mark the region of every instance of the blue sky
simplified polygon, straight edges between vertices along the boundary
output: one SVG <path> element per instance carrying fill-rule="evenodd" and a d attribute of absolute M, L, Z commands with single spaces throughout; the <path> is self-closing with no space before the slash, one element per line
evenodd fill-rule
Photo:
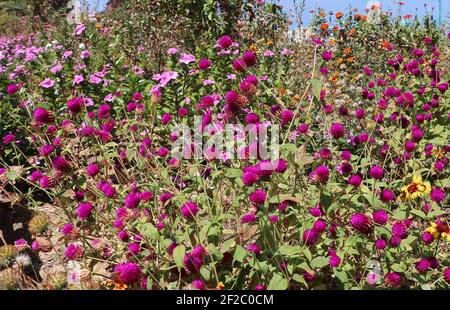
<path fill-rule="evenodd" d="M 362 12 L 365 8 L 368 1 L 369 0 L 306 0 L 307 7 L 305 17 L 304 19 L 305 23 L 309 23 L 309 10 L 317 8 L 319 6 L 327 10 L 339 11 L 344 11 L 350 6 L 354 8 L 358 8 Z M 401 14 L 415 14 L 417 9 L 418 15 L 423 15 L 426 11 L 424 4 L 427 4 L 427 8 L 429 13 L 434 6 L 434 14 L 437 20 L 438 19 L 439 5 L 439 0 L 430 0 L 426 1 L 412 0 L 403 0 L 404 4 L 401 10 Z M 96 9 L 96 11 L 100 11 L 104 9 L 108 0 L 87 0 L 90 6 L 90 9 Z M 391 10 L 396 11 L 398 6 L 397 4 L 399 0 L 379 0 L 383 7 L 383 10 Z M 441 0 L 442 16 L 442 23 L 446 20 L 448 21 L 448 17 L 450 9 L 450 0 Z M 286 11 L 288 11 L 294 7 L 294 0 L 271 0 L 283 5 Z"/>

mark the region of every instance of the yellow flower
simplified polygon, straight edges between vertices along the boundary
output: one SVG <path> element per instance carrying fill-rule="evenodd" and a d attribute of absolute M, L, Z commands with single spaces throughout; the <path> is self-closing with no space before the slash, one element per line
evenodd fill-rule
<path fill-rule="evenodd" d="M 258 49 L 256 45 L 251 45 L 250 48 L 250 50 L 256 54 L 258 51 Z"/>
<path fill-rule="evenodd" d="M 439 235 L 442 239 L 446 239 L 448 243 L 449 241 L 450 243 L 450 226 L 444 223 L 440 223 L 439 226 L 437 223 L 433 222 L 431 222 L 430 225 L 425 231 L 430 233 L 435 239 L 439 238 Z"/>
<path fill-rule="evenodd" d="M 126 284 L 116 283 L 114 289 L 112 290 L 125 290 L 129 287 Z"/>
<path fill-rule="evenodd" d="M 223 282 L 220 281 L 217 285 L 217 290 L 223 290 L 224 289 L 224 285 Z"/>
<path fill-rule="evenodd" d="M 421 176 L 414 175 L 413 178 L 412 183 L 409 184 L 402 187 L 400 190 L 402 192 L 400 196 L 398 197 L 402 200 L 411 200 L 415 199 L 424 195 L 428 195 L 429 194 L 431 190 L 431 186 L 429 182 L 427 181 L 423 182 Z"/>
<path fill-rule="evenodd" d="M 432 150 L 432 154 L 437 158 L 444 158 L 445 156 L 445 154 L 443 150 L 439 148 L 435 148 Z"/>
<path fill-rule="evenodd" d="M 437 224 L 433 222 L 432 222 L 430 227 L 428 227 L 425 231 L 430 233 L 434 238 L 438 238 L 439 234 L 439 232 L 437 228 Z"/>

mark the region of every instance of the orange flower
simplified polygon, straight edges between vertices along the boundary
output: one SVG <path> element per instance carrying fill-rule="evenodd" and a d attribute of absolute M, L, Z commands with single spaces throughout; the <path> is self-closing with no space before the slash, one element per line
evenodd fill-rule
<path fill-rule="evenodd" d="M 336 18 L 338 19 L 342 18 L 343 14 L 343 13 L 339 11 L 339 12 L 336 13 Z"/>
<path fill-rule="evenodd" d="M 321 30 L 327 30 L 329 26 L 328 23 L 324 23 L 320 26 Z"/>
<path fill-rule="evenodd" d="M 334 32 L 335 31 L 339 30 L 339 25 L 338 27 L 337 25 L 333 27 Z"/>
<path fill-rule="evenodd" d="M 336 44 L 336 41 L 334 39 L 330 39 L 328 43 L 329 46 L 332 46 Z"/>
<path fill-rule="evenodd" d="M 365 15 L 364 14 L 361 18 L 361 19 L 363 22 L 367 20 L 367 16 Z"/>
<path fill-rule="evenodd" d="M 351 48 L 347 47 L 343 50 L 343 52 L 345 55 L 349 55 L 351 52 Z"/>
<path fill-rule="evenodd" d="M 324 11 L 319 11 L 318 15 L 319 17 L 323 17 L 325 15 Z"/>
<path fill-rule="evenodd" d="M 299 94 L 295 94 L 293 97 L 293 100 L 298 101 L 302 98 L 301 97 Z"/>
<path fill-rule="evenodd" d="M 353 57 L 348 57 L 347 60 L 348 63 L 351 63 L 355 61 L 355 58 Z"/>
<path fill-rule="evenodd" d="M 224 289 L 224 285 L 223 282 L 219 282 L 217 285 L 216 289 L 219 290 L 223 290 Z"/>
<path fill-rule="evenodd" d="M 382 47 L 387 49 L 390 45 L 389 41 L 385 40 L 382 40 L 380 44 L 381 46 Z"/>
<path fill-rule="evenodd" d="M 337 61 L 338 64 L 342 64 L 343 60 L 342 58 L 338 58 Z"/>
<path fill-rule="evenodd" d="M 349 30 L 349 34 L 350 36 L 354 36 L 356 34 L 356 30 L 357 29 L 353 28 Z"/>
<path fill-rule="evenodd" d="M 354 19 L 357 21 L 361 19 L 361 14 L 355 14 Z"/>

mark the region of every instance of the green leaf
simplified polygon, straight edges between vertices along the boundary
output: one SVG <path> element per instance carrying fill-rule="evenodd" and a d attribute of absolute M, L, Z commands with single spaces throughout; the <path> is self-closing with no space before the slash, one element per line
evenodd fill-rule
<path fill-rule="evenodd" d="M 13 169 L 11 169 L 4 175 L 9 179 L 7 180 L 14 181 L 19 177 L 19 173 L 15 170 Z"/>
<path fill-rule="evenodd" d="M 246 251 L 243 247 L 238 245 L 235 250 L 233 257 L 233 262 L 236 261 L 242 263 L 246 256 L 247 256 L 247 252 Z"/>
<path fill-rule="evenodd" d="M 149 223 L 144 223 L 141 229 L 142 230 L 142 234 L 146 237 L 153 240 L 158 240 L 159 238 L 159 233 L 158 231 L 153 224 Z"/>
<path fill-rule="evenodd" d="M 288 284 L 289 284 L 288 280 L 286 279 L 281 275 L 277 273 L 275 273 L 270 281 L 268 285 L 268 290 L 285 290 L 288 288 Z"/>
<path fill-rule="evenodd" d="M 183 268 L 184 266 L 184 260 L 186 249 L 184 245 L 177 245 L 173 251 L 173 257 L 176 264 L 179 268 Z"/>
<path fill-rule="evenodd" d="M 243 173 L 241 169 L 235 168 L 230 168 L 226 170 L 225 175 L 226 177 L 231 178 L 238 178 L 242 177 Z"/>
<path fill-rule="evenodd" d="M 320 202 L 325 211 L 326 212 L 331 205 L 332 203 L 332 199 L 331 194 L 326 192 L 322 192 L 320 195 Z"/>
<path fill-rule="evenodd" d="M 278 250 L 279 253 L 284 256 L 296 256 L 300 254 L 301 252 L 301 248 L 300 246 L 296 246 L 282 245 Z"/>
<path fill-rule="evenodd" d="M 326 257 L 315 257 L 311 262 L 311 267 L 316 268 L 321 268 L 328 265 L 329 263 L 329 259 Z"/>
<path fill-rule="evenodd" d="M 322 82 L 320 80 L 316 79 L 311 79 L 311 84 L 313 88 L 313 92 L 315 97 L 318 99 L 320 98 L 320 93 L 322 89 Z"/>
<path fill-rule="evenodd" d="M 411 210 L 411 213 L 418 216 L 423 219 L 426 219 L 427 217 L 427 216 L 423 211 L 419 210 Z"/>

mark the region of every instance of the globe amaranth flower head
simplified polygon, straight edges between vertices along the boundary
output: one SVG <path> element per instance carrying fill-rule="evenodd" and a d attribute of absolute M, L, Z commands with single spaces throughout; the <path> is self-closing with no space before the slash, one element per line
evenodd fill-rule
<path fill-rule="evenodd" d="M 264 191 L 260 189 L 257 189 L 249 195 L 249 199 L 253 204 L 258 205 L 264 204 L 265 201 L 267 196 L 265 191 Z"/>
<path fill-rule="evenodd" d="M 75 98 L 70 99 L 67 103 L 67 107 L 70 112 L 74 114 L 75 114 L 79 113 L 82 109 L 84 105 L 84 98 L 75 97 L 77 98 Z"/>
<path fill-rule="evenodd" d="M 384 281 L 385 285 L 389 286 L 390 287 L 400 287 L 401 283 L 401 276 L 399 273 L 395 272 L 391 272 L 387 274 L 386 275 Z"/>
<path fill-rule="evenodd" d="M 261 249 L 259 245 L 255 243 L 252 243 L 248 244 L 246 248 L 247 250 L 248 251 L 254 253 L 255 255 L 259 255 L 261 253 Z"/>
<path fill-rule="evenodd" d="M 447 284 L 450 284 L 450 267 L 446 267 L 443 272 L 443 277 L 446 283 L 447 281 Z"/>
<path fill-rule="evenodd" d="M 316 230 L 312 229 L 306 229 L 303 234 L 303 242 L 307 245 L 312 245 L 316 243 L 318 238 L 318 234 Z"/>
<path fill-rule="evenodd" d="M 328 182 L 330 172 L 328 167 L 324 165 L 320 165 L 322 166 L 319 166 L 310 173 L 308 177 L 310 182 L 314 184 L 324 184 Z"/>
<path fill-rule="evenodd" d="M 87 219 L 92 212 L 93 208 L 93 204 L 89 202 L 79 203 L 77 210 L 76 210 L 78 218 L 81 220 L 83 220 Z"/>
<path fill-rule="evenodd" d="M 385 225 L 387 223 L 388 217 L 387 213 L 383 210 L 377 210 L 373 212 L 373 218 L 374 222 L 381 225 Z"/>
<path fill-rule="evenodd" d="M 375 179 L 379 180 L 383 178 L 384 174 L 384 172 L 383 168 L 377 165 L 376 165 L 372 167 L 371 167 L 369 171 L 370 176 Z"/>
<path fill-rule="evenodd" d="M 233 43 L 234 42 L 230 36 L 226 35 L 224 35 L 218 39 L 218 43 L 221 48 L 224 49 L 225 49 L 231 46 Z"/>
<path fill-rule="evenodd" d="M 439 203 L 445 200 L 445 195 L 446 197 L 445 191 L 438 187 L 436 187 L 432 189 L 430 193 L 430 199 L 435 202 L 438 203 Z"/>
<path fill-rule="evenodd" d="M 105 195 L 106 196 L 110 198 L 114 197 L 116 193 L 116 191 L 112 185 L 109 182 L 105 181 L 101 181 L 97 186 L 98 189 L 102 191 Z"/>
<path fill-rule="evenodd" d="M 40 107 L 39 106 L 33 113 L 33 114 L 35 121 L 39 124 L 47 124 L 52 122 L 53 121 L 53 117 L 51 113 L 44 108 Z"/>
<path fill-rule="evenodd" d="M 350 225 L 356 230 L 362 233 L 366 234 L 371 232 L 373 228 L 373 224 L 370 218 L 366 215 L 362 213 L 355 213 L 351 216 L 350 221 Z"/>
<path fill-rule="evenodd" d="M 70 260 L 81 260 L 84 254 L 84 249 L 80 245 L 71 243 L 73 244 L 70 244 L 66 246 L 64 253 L 65 257 Z"/>
<path fill-rule="evenodd" d="M 98 165 L 94 163 L 91 163 L 93 164 L 89 164 L 86 168 L 86 171 L 88 175 L 88 176 L 93 177 L 98 174 L 100 170 Z"/>
<path fill-rule="evenodd" d="M 138 193 L 129 193 L 125 198 L 124 203 L 127 208 L 131 209 L 135 208 L 139 205 L 140 201 L 140 194 Z"/>
<path fill-rule="evenodd" d="M 52 159 L 52 164 L 55 169 L 62 172 L 68 172 L 71 168 L 71 167 L 67 160 L 62 156 L 57 156 Z"/>
<path fill-rule="evenodd" d="M 137 264 L 133 262 L 124 262 L 126 263 L 121 263 L 115 266 L 114 271 L 116 275 L 118 282 L 122 283 L 123 284 L 132 284 L 140 280 L 141 274 L 141 270 L 138 264 Z"/>
<path fill-rule="evenodd" d="M 345 129 L 344 125 L 343 125 L 339 123 L 333 123 L 330 128 L 330 133 L 333 138 L 338 139 L 344 136 L 345 134 Z"/>
<path fill-rule="evenodd" d="M 191 202 L 186 202 L 181 208 L 181 212 L 182 216 L 186 219 L 190 219 L 192 218 L 198 213 L 199 209 L 197 204 L 193 202 L 189 201 Z"/>
<path fill-rule="evenodd" d="M 210 60 L 206 58 L 203 59 L 202 59 L 198 62 L 198 66 L 200 70 L 205 70 L 211 67 L 212 64 Z"/>

